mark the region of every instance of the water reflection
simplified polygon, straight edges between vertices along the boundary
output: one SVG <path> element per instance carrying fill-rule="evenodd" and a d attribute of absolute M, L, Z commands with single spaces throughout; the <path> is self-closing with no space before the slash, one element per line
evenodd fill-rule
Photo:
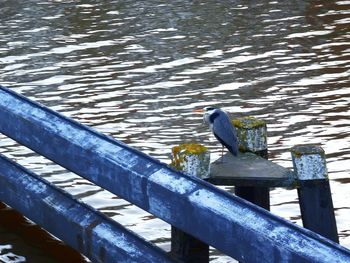
<path fill-rule="evenodd" d="M 289 148 L 295 144 L 308 143 L 321 144 L 326 150 L 339 230 L 342 244 L 350 247 L 349 229 L 345 219 L 349 210 L 346 203 L 349 171 L 349 110 L 350 82 L 349 1 L 279 1 L 222 1 L 214 3 L 204 3 L 200 1 L 80 1 L 15 1 L 5 0 L 0 3 L 2 14 L 0 21 L 0 82 L 21 93 L 137 148 L 163 161 L 169 162 L 170 146 L 187 141 L 198 141 L 209 146 L 217 158 L 220 148 L 198 115 L 191 113 L 192 108 L 211 105 L 223 107 L 235 117 L 253 115 L 268 121 L 270 155 L 273 160 L 287 167 L 291 167 Z M 19 147 L 11 140 L 2 138 L 0 151 L 44 176 L 147 238 L 169 250 L 169 226 L 157 219 L 36 155 L 23 147 Z M 278 189 L 272 191 L 272 211 L 300 224 L 299 211 L 295 192 Z M 222 262 L 227 259 L 215 254 L 213 261 Z"/>

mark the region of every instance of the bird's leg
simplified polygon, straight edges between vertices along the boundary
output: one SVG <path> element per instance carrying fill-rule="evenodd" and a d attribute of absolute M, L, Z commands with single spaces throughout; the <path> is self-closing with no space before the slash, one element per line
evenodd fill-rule
<path fill-rule="evenodd" d="M 223 156 L 224 150 L 224 146 L 222 146 L 221 157 L 221 162 L 224 163 Z"/>

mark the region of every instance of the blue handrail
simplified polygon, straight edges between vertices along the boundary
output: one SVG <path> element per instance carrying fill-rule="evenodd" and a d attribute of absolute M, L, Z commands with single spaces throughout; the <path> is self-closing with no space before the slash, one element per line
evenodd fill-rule
<path fill-rule="evenodd" d="M 350 262 L 350 251 L 343 247 L 299 226 L 291 223 L 199 179 L 179 173 L 156 160 L 117 141 L 71 119 L 63 116 L 8 89 L 0 86 L 0 132 L 59 164 L 149 212 L 178 228 L 192 235 L 238 260 L 245 262 Z"/>
<path fill-rule="evenodd" d="M 4 156 L 0 154 L 0 196 L 0 200 L 13 207 L 24 215 L 43 227 L 48 231 L 88 257 L 94 262 L 156 262 L 163 263 L 174 262 L 164 251 L 153 245 L 91 207 L 77 200 L 71 195 L 55 186 L 34 173 L 19 165 Z"/>

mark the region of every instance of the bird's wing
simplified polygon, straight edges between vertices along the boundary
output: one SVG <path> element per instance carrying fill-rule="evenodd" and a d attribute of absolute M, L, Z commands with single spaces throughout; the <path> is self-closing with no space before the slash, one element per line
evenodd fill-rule
<path fill-rule="evenodd" d="M 212 127 L 214 135 L 218 138 L 219 141 L 227 147 L 230 151 L 232 154 L 236 155 L 238 149 L 237 142 L 236 132 L 231 123 L 229 116 L 224 112 L 220 110 L 220 111 L 216 112 L 219 114 L 213 119 L 213 125 Z"/>

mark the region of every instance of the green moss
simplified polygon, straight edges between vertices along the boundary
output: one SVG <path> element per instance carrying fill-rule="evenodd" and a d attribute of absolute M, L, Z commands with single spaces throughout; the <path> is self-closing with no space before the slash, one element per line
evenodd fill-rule
<path fill-rule="evenodd" d="M 291 148 L 291 152 L 295 158 L 300 158 L 305 155 L 317 154 L 321 155 L 322 158 L 325 158 L 325 153 L 323 149 L 321 147 L 312 145 L 297 145 Z"/>
<path fill-rule="evenodd" d="M 301 158 L 301 157 L 303 154 L 294 147 L 292 147 L 290 151 L 291 151 L 292 155 L 296 158 Z"/>
<path fill-rule="evenodd" d="M 204 146 L 200 144 L 193 143 L 189 143 L 187 144 L 181 144 L 172 148 L 172 153 L 174 154 L 178 154 L 176 153 L 182 152 L 185 154 L 196 154 L 198 155 L 202 153 L 207 151 L 207 147 Z"/>
<path fill-rule="evenodd" d="M 266 125 L 265 121 L 261 120 L 251 116 L 248 116 L 246 117 L 234 119 L 232 121 L 233 126 L 238 128 L 249 129 L 261 127 L 265 127 Z"/>
<path fill-rule="evenodd" d="M 257 119 L 251 116 L 241 118 L 233 119 L 232 122 L 233 126 L 236 128 L 239 144 L 239 148 L 241 152 L 245 152 L 254 149 L 255 147 L 260 148 L 261 145 L 266 145 L 267 135 L 266 125 L 265 121 Z"/>

